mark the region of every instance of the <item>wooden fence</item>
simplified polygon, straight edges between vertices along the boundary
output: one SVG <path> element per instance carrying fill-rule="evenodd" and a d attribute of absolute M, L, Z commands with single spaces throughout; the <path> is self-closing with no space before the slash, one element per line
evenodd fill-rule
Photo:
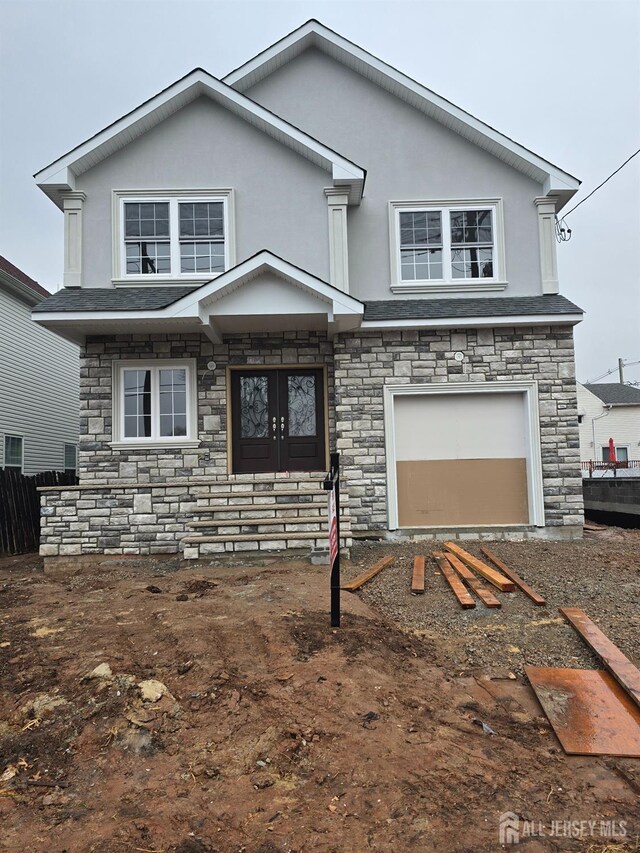
<path fill-rule="evenodd" d="M 60 471 L 49 471 L 30 476 L 26 476 L 15 470 L 9 469 L 0 469 L 0 554 L 18 554 L 37 551 L 39 547 L 40 533 L 40 495 L 36 488 L 43 486 L 74 485 L 78 483 L 76 475 Z"/>

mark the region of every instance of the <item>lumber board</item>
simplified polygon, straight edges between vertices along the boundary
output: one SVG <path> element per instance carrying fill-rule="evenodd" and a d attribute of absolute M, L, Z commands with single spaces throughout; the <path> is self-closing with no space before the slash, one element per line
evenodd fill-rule
<path fill-rule="evenodd" d="M 573 607 L 559 608 L 560 612 L 571 624 L 587 644 L 603 662 L 605 666 L 636 704 L 640 707 L 640 671 L 600 629 L 588 616 L 582 609 Z"/>
<path fill-rule="evenodd" d="M 494 563 L 497 568 L 511 580 L 513 581 L 515 585 L 531 599 L 536 606 L 546 606 L 546 600 L 536 592 L 511 569 L 488 549 L 481 547 L 480 549 L 484 556 Z"/>
<path fill-rule="evenodd" d="M 463 609 L 470 609 L 475 608 L 476 604 L 472 597 L 465 587 L 461 579 L 451 567 L 442 552 L 433 552 L 433 556 L 441 572 L 451 588 L 459 603 Z"/>
<path fill-rule="evenodd" d="M 506 577 L 471 554 L 466 551 L 454 542 L 444 542 L 445 548 L 454 554 L 470 568 L 475 571 L 501 591 L 506 592 L 511 592 L 515 590 L 515 584 Z"/>
<path fill-rule="evenodd" d="M 414 560 L 411 589 L 412 594 L 424 594 L 425 590 L 425 556 L 416 556 Z"/>
<path fill-rule="evenodd" d="M 454 570 L 463 578 L 466 583 L 477 595 L 486 607 L 491 608 L 497 608 L 501 607 L 501 603 L 493 593 L 454 555 L 446 552 L 443 556 L 446 558 Z"/>
<path fill-rule="evenodd" d="M 381 572 L 382 570 L 395 561 L 395 557 L 389 556 L 380 560 L 369 569 L 356 577 L 356 578 L 342 585 L 340 589 L 353 592 L 358 589 Z"/>

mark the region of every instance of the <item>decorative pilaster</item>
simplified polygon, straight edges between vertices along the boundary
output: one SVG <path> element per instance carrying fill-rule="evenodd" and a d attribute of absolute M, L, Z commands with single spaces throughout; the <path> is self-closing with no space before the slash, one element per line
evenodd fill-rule
<path fill-rule="evenodd" d="M 63 283 L 65 287 L 82 287 L 82 264 L 83 204 L 86 197 L 86 193 L 79 191 L 64 192 L 63 204 L 64 216 L 64 268 Z"/>
<path fill-rule="evenodd" d="M 542 289 L 544 294 L 559 294 L 555 231 L 555 201 L 546 197 L 539 197 L 534 199 L 538 212 L 540 261 L 541 265 Z"/>
<path fill-rule="evenodd" d="M 342 188 L 325 188 L 325 195 L 327 196 L 329 224 L 330 283 L 343 292 L 349 293 L 348 254 L 347 225 L 347 215 L 348 195 Z"/>

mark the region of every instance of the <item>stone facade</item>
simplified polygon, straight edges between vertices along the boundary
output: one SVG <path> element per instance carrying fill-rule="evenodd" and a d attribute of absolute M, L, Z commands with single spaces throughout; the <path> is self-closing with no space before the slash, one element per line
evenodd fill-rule
<path fill-rule="evenodd" d="M 396 330 L 338 335 L 332 340 L 319 333 L 294 332 L 266 337 L 250 336 L 226 339 L 223 345 L 214 345 L 198 334 L 132 335 L 88 338 L 81 360 L 81 440 L 79 448 L 79 476 L 83 489 L 45 492 L 43 500 L 42 553 L 48 556 L 103 552 L 125 554 L 177 552 L 200 495 L 229 476 L 227 453 L 227 367 L 233 365 L 325 365 L 327 370 L 330 445 L 342 452 L 343 478 L 348 491 L 352 531 L 385 530 L 388 524 L 383 394 L 384 384 L 538 380 L 546 535 L 577 535 L 583 520 L 572 327 L 535 327 L 466 330 Z M 112 382 L 114 361 L 121 359 L 178 359 L 182 357 L 197 359 L 199 447 L 192 449 L 112 449 Z M 214 372 L 206 368 L 212 359 L 218 364 Z M 465 355 L 461 363 L 453 357 L 458 350 Z"/>
<path fill-rule="evenodd" d="M 78 466 L 80 481 L 102 483 L 124 480 L 141 483 L 163 482 L 170 478 L 227 477 L 227 367 L 235 365 L 327 365 L 328 399 L 330 441 L 335 438 L 333 361 L 333 343 L 324 335 L 305 332 L 291 332 L 266 337 L 250 336 L 226 339 L 224 344 L 215 346 L 200 334 L 132 335 L 89 338 L 81 355 L 80 394 L 81 416 Z M 199 447 L 188 451 L 177 449 L 112 449 L 113 365 L 116 360 L 143 359 L 167 359 L 196 358 L 197 364 Z M 217 366 L 214 372 L 207 370 L 207 363 L 214 359 Z"/>
<path fill-rule="evenodd" d="M 573 333 L 571 327 L 494 328 L 493 329 L 362 332 L 337 337 L 334 344 L 335 362 L 337 449 L 341 451 L 345 481 L 349 483 L 352 530 L 383 529 L 387 526 L 387 494 L 383 402 L 383 385 L 388 384 L 439 382 L 463 383 L 513 380 L 538 380 L 545 517 L 546 525 L 551 528 L 581 529 L 583 519 L 582 486 L 580 470 Z M 455 361 L 454 354 L 459 351 L 464 354 L 463 362 Z"/>

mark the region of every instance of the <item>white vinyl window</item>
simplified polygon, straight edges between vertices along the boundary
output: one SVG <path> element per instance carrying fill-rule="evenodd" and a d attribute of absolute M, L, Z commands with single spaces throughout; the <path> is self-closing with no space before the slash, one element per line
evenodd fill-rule
<path fill-rule="evenodd" d="M 114 278 L 115 282 L 191 280 L 210 280 L 235 264 L 231 190 L 221 190 L 214 193 L 150 192 L 138 195 L 118 191 L 113 195 L 118 236 L 114 250 Z"/>
<path fill-rule="evenodd" d="M 391 227 L 392 289 L 398 291 L 419 292 L 437 289 L 448 290 L 464 290 L 501 289 L 504 285 L 504 271 L 501 204 L 499 200 L 464 202 L 391 202 Z"/>
<path fill-rule="evenodd" d="M 159 360 L 154 362 L 132 361 L 116 363 L 114 379 L 114 443 L 135 444 L 165 446 L 193 444 L 197 438 L 196 377 L 195 359 L 182 359 L 178 361 Z"/>
<path fill-rule="evenodd" d="M 23 437 L 21 436 L 4 434 L 4 469 L 11 469 L 21 471 L 23 470 Z"/>

